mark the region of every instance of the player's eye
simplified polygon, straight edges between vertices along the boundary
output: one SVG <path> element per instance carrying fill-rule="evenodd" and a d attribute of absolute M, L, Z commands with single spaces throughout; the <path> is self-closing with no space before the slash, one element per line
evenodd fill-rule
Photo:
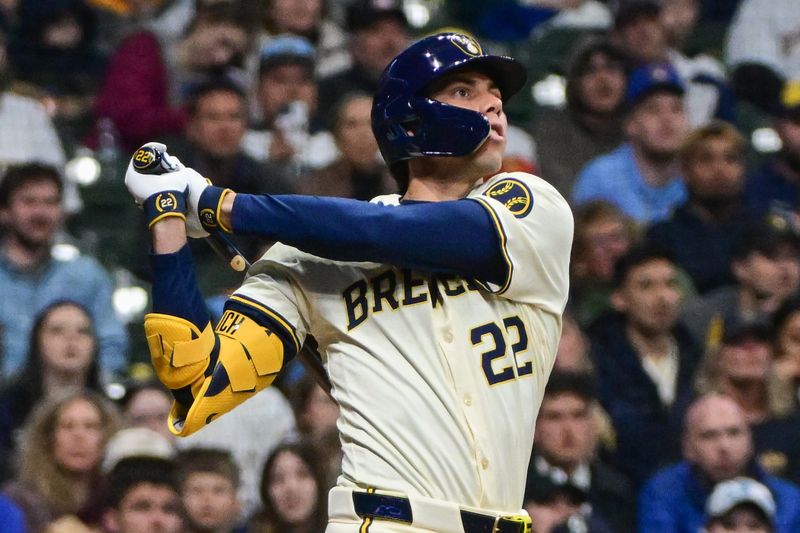
<path fill-rule="evenodd" d="M 459 97 L 466 98 L 470 96 L 471 92 L 470 88 L 466 86 L 456 86 L 453 90 L 453 95 Z"/>

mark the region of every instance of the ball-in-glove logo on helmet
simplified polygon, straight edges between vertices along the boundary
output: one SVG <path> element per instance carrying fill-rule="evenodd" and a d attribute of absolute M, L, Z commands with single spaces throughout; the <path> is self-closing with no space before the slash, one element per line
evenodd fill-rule
<path fill-rule="evenodd" d="M 484 53 L 480 44 L 474 39 L 466 35 L 460 34 L 452 34 L 450 37 L 450 41 L 465 54 L 471 57 L 481 56 Z"/>

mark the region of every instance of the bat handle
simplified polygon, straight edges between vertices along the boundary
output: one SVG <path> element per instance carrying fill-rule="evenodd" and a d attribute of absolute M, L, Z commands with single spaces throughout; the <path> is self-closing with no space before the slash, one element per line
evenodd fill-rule
<path fill-rule="evenodd" d="M 141 173 L 158 175 L 178 170 L 178 166 L 174 164 L 166 151 L 152 144 L 143 145 L 134 155 L 133 160 L 134 168 Z M 228 238 L 218 231 L 209 231 L 209 235 L 205 240 L 209 245 L 234 271 L 243 272 L 251 266 L 244 256 Z"/>

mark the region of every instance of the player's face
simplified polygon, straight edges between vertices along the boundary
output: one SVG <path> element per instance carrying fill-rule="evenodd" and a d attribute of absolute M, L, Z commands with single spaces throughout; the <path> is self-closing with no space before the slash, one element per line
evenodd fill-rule
<path fill-rule="evenodd" d="M 90 317 L 81 309 L 73 305 L 63 305 L 50 310 L 43 322 L 38 337 L 40 354 L 42 359 L 43 367 L 61 375 L 77 375 L 86 373 L 94 358 L 96 345 Z"/>
<path fill-rule="evenodd" d="M 715 483 L 735 477 L 743 472 L 752 454 L 751 440 L 746 421 L 741 411 L 733 401 L 727 398 L 710 398 L 688 415 L 687 427 L 683 445 L 684 458 L 696 465 Z"/>
<path fill-rule="evenodd" d="M 281 516 L 286 523 L 293 524 L 299 524 L 309 519 L 317 506 L 317 487 L 316 482 L 310 470 L 300 457 L 290 452 L 282 452 L 276 459 L 269 474 L 269 487 L 268 492 L 277 514 Z"/>
<path fill-rule="evenodd" d="M 631 111 L 626 124 L 626 132 L 632 143 L 638 148 L 651 157 L 661 159 L 673 158 L 679 149 L 688 130 L 688 125 L 681 97 L 667 92 L 658 92 L 646 97 Z"/>
<path fill-rule="evenodd" d="M 228 479 L 221 475 L 208 472 L 196 472 L 189 475 L 182 487 L 182 500 L 189 521 L 198 531 L 206 531 L 229 530 L 236 520 L 239 512 L 239 505 L 236 493 L 236 489 Z"/>
<path fill-rule="evenodd" d="M 582 398 L 572 393 L 565 393 L 545 397 L 540 408 L 535 431 L 535 450 L 551 463 L 561 466 L 574 466 L 591 458 L 596 444 L 596 430 L 592 419 L 589 404 Z"/>
<path fill-rule="evenodd" d="M 584 106 L 594 113 L 603 115 L 615 112 L 619 107 L 625 91 L 626 78 L 621 64 L 601 52 L 596 52 L 589 59 L 585 69 L 579 79 L 579 93 Z"/>
<path fill-rule="evenodd" d="M 739 382 L 765 382 L 768 377 L 772 363 L 772 350 L 770 345 L 767 341 L 754 338 L 745 338 L 735 342 L 723 344 L 719 349 L 716 359 L 718 373 L 724 379 Z"/>
<path fill-rule="evenodd" d="M 62 469 L 74 474 L 86 474 L 92 472 L 98 465 L 102 457 L 104 436 L 101 413 L 93 404 L 83 399 L 76 399 L 62 407 L 57 419 L 53 437 L 53 455 L 56 462 Z"/>
<path fill-rule="evenodd" d="M 118 509 L 110 511 L 105 520 L 106 526 L 112 533 L 178 533 L 183 531 L 183 522 L 180 501 L 177 493 L 170 487 L 145 482 L 134 486 L 122 499 Z"/>
<path fill-rule="evenodd" d="M 503 110 L 503 103 L 500 91 L 492 79 L 482 73 L 471 71 L 458 71 L 441 78 L 430 94 L 430 98 L 444 103 L 482 113 L 489 121 L 491 129 L 488 139 L 472 154 L 465 158 L 476 167 L 482 177 L 499 171 L 502 161 L 502 157 L 506 147 L 507 118 Z M 456 158 L 441 158 L 445 159 L 458 159 Z"/>
<path fill-rule="evenodd" d="M 238 153 L 240 144 L 246 130 L 246 112 L 244 100 L 234 92 L 226 91 L 214 91 L 203 96 L 197 103 L 197 108 L 187 133 L 194 143 L 204 152 L 214 157 L 232 157 Z"/>
<path fill-rule="evenodd" d="M 745 166 L 743 157 L 732 140 L 722 137 L 706 139 L 684 167 L 684 179 L 692 195 L 702 202 L 717 202 L 728 201 L 738 198 L 743 191 Z"/>
<path fill-rule="evenodd" d="M 613 303 L 617 309 L 625 313 L 630 324 L 648 334 L 664 333 L 670 330 L 676 322 L 681 295 L 678 288 L 677 271 L 673 264 L 663 259 L 655 259 L 632 268 L 622 286 L 612 296 Z"/>
<path fill-rule="evenodd" d="M 36 248 L 49 245 L 60 225 L 62 218 L 61 196 L 56 185 L 49 181 L 42 180 L 29 182 L 12 194 L 8 207 L 2 211 L 2 217 L 3 223 L 11 234 L 26 247 Z"/>
<path fill-rule="evenodd" d="M 706 529 L 707 533 L 772 533 L 773 529 L 756 510 L 746 507 L 738 507 L 719 518 L 714 520 Z"/>

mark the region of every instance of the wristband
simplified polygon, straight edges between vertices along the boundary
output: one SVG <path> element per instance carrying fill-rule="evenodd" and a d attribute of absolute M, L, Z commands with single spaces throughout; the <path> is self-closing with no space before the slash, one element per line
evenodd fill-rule
<path fill-rule="evenodd" d="M 198 217 L 203 228 L 210 232 L 220 229 L 227 233 L 232 233 L 232 230 L 224 225 L 220 219 L 220 212 L 223 201 L 227 194 L 234 192 L 230 189 L 212 186 L 207 186 L 198 199 Z"/>
<path fill-rule="evenodd" d="M 186 218 L 187 204 L 183 193 L 179 191 L 163 191 L 150 196 L 144 201 L 143 208 L 149 229 L 158 221 L 168 217 L 174 216 L 181 217 L 184 221 Z"/>

